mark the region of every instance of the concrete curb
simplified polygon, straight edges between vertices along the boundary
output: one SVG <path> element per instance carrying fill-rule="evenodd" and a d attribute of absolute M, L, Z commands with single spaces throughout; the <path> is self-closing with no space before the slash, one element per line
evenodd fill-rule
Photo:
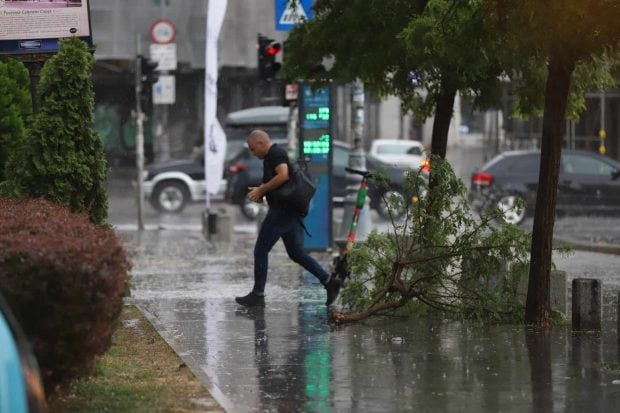
<path fill-rule="evenodd" d="M 554 247 L 558 247 L 563 245 L 567 245 L 572 247 L 576 250 L 582 251 L 586 251 L 603 253 L 607 254 L 620 255 L 620 245 L 609 244 L 605 243 L 584 243 L 578 242 L 562 239 L 554 238 L 553 243 Z"/>

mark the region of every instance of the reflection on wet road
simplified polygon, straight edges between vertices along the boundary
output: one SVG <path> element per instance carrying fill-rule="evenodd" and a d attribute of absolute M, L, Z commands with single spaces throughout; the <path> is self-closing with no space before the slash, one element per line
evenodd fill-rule
<path fill-rule="evenodd" d="M 277 245 L 271 255 L 266 309 L 250 310 L 237 306 L 232 298 L 251 289 L 251 237 L 237 237 L 233 245 L 208 247 L 198 232 L 182 231 L 121 232 L 127 246 L 135 252 L 131 299 L 144 310 L 162 335 L 180 355 L 223 407 L 231 412 L 266 411 L 291 412 L 376 412 L 380 411 L 463 412 L 614 412 L 620 407 L 620 386 L 611 384 L 620 374 L 615 326 L 607 324 L 603 334 L 572 334 L 568 327 L 558 327 L 545 334 L 515 326 L 488 326 L 407 318 L 377 318 L 353 325 L 335 326 L 328 323 L 323 290 L 314 278 L 289 261 L 281 245 Z"/>

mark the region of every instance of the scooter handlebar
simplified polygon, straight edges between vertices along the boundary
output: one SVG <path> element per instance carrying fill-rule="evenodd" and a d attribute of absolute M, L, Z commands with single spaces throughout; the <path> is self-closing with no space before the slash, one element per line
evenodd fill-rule
<path fill-rule="evenodd" d="M 345 171 L 350 173 L 359 175 L 365 177 L 371 176 L 372 175 L 371 172 L 367 171 L 363 171 L 347 167 L 345 167 Z"/>

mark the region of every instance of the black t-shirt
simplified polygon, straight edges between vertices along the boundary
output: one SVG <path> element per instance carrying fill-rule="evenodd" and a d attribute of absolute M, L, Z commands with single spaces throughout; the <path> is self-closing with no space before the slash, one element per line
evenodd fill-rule
<path fill-rule="evenodd" d="M 275 170 L 277 166 L 284 163 L 289 164 L 289 159 L 286 150 L 282 148 L 276 144 L 273 144 L 269 150 L 267 154 L 263 160 L 263 183 L 270 181 L 276 174 Z M 268 192 L 267 196 L 267 200 L 271 206 L 272 203 Z"/>

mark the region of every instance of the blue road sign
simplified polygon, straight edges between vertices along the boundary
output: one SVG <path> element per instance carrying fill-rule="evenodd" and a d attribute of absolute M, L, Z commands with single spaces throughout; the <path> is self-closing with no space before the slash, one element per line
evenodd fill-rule
<path fill-rule="evenodd" d="M 313 17 L 312 5 L 314 0 L 275 0 L 275 26 L 277 31 L 289 31 L 297 24 L 305 20 L 311 20 Z"/>

